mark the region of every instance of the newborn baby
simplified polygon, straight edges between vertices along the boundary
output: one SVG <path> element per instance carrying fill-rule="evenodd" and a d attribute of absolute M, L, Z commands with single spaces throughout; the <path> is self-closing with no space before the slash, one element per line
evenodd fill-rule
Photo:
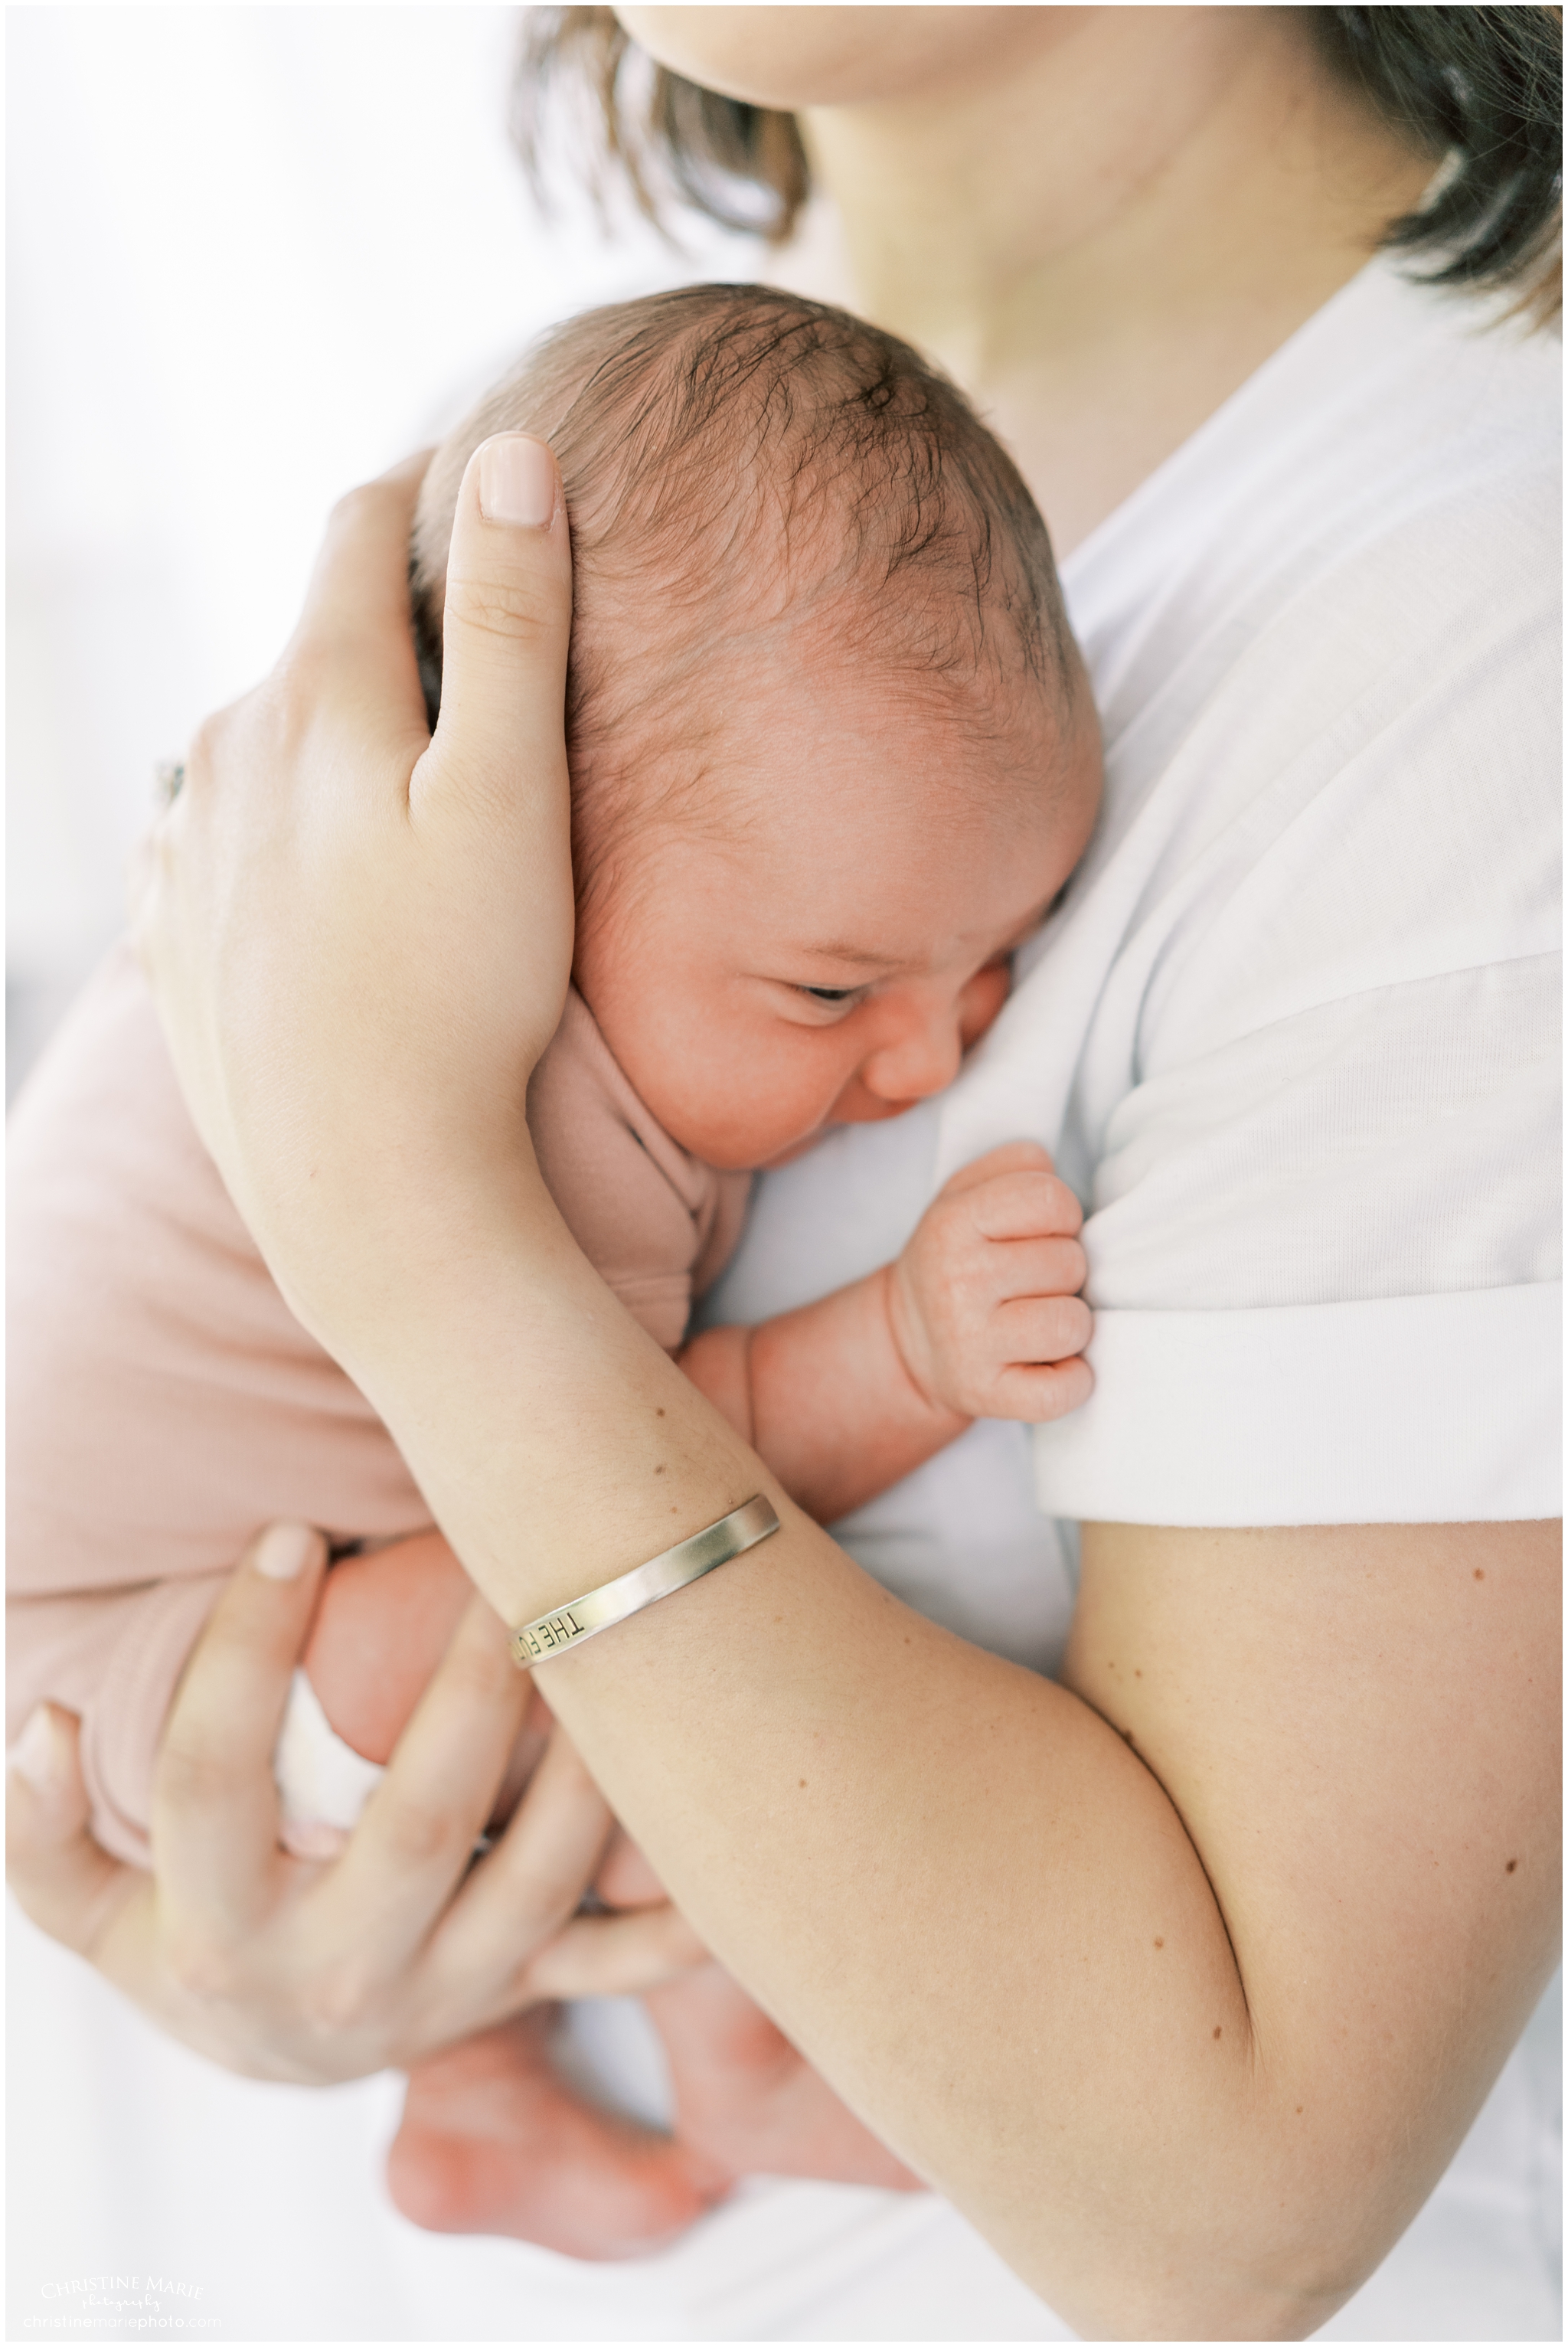
<path fill-rule="evenodd" d="M 1038 514 L 1014 468 L 953 388 L 895 340 L 834 311 L 759 287 L 696 287 L 588 314 L 551 334 L 438 452 L 421 495 L 411 579 L 428 696 L 436 699 L 444 567 L 457 487 L 474 447 L 501 429 L 547 436 L 562 466 L 577 581 L 567 716 L 579 915 L 573 991 L 527 1104 L 541 1169 L 577 1240 L 622 1300 L 819 1520 L 833 1521 L 905 1475 L 981 1414 L 1043 1420 L 1088 1392 L 1077 1205 L 1030 1143 L 992 1152 L 947 1185 L 894 1265 L 762 1327 L 686 1332 L 692 1303 L 734 1247 L 752 1170 L 782 1162 L 834 1123 L 892 1116 L 945 1085 L 1006 998 L 1009 954 L 1041 921 L 1081 853 L 1098 805 L 1099 736 Z M 470 1592 L 384 1428 L 284 1306 L 184 1115 L 144 986 L 121 954 L 85 996 L 18 1107 L 12 1150 L 12 1726 L 46 1696 L 79 1713 L 96 1832 L 118 1854 L 145 1863 L 153 1754 L 180 1668 L 230 1567 L 261 1522 L 287 1516 L 321 1524 L 348 1554 L 330 1572 L 278 1749 L 284 1841 L 303 1863 L 331 1856 L 392 1749 Z M 415 2070 L 390 2174 L 395 2198 L 421 2223 L 518 2234 L 587 2256 L 646 2250 L 753 2168 L 911 2182 L 714 1965 L 648 1999 L 670 2056 L 678 2121 L 673 2140 L 640 2132 L 575 2100 L 551 2069 L 542 2015 L 488 2033 Z M 622 1840 L 597 1885 L 610 1905 L 661 1895 L 640 1855 Z"/>

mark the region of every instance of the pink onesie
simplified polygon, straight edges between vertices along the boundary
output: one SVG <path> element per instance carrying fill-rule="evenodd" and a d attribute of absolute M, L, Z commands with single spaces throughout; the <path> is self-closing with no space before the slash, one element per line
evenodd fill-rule
<path fill-rule="evenodd" d="M 234 1563 L 257 1529 L 278 1517 L 311 1522 L 339 1540 L 401 1534 L 428 1527 L 431 1514 L 388 1433 L 356 1388 L 290 1314 L 185 1113 L 146 984 L 123 947 L 92 980 L 22 1093 L 10 1126 L 7 1737 L 45 1697 L 80 1714 L 95 1834 L 116 1855 L 146 1865 L 152 1763 L 162 1724 L 185 1659 Z M 719 1274 L 739 1237 L 751 1176 L 713 1171 L 674 1143 L 631 1090 L 576 990 L 528 1091 L 528 1119 L 546 1180 L 579 1244 L 625 1305 L 667 1350 L 682 1344 L 693 1296 Z"/>

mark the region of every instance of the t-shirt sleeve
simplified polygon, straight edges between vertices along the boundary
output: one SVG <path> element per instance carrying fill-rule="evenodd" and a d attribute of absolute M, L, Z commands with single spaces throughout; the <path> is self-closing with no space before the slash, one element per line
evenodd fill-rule
<path fill-rule="evenodd" d="M 1241 660 L 1171 761 L 1204 768 L 1203 821 L 1173 831 L 1149 864 L 1074 1085 L 1062 1135 L 1063 1169 L 1084 1194 L 1096 1392 L 1083 1409 L 1034 1435 L 1039 1499 L 1049 1513 L 1082 1519 L 1216 1525 L 1531 1519 L 1560 1512 L 1558 772 L 1557 634 L 1549 552 L 1505 575 L 1496 529 L 1448 514 L 1329 570 Z"/>

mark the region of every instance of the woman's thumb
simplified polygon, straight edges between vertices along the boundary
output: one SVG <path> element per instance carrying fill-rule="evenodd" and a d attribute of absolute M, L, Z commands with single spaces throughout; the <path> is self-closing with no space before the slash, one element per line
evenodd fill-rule
<path fill-rule="evenodd" d="M 565 806 L 564 698 L 571 610 L 570 543 L 559 470 L 548 445 L 528 436 L 504 433 L 483 442 L 469 461 L 459 490 L 447 566 L 440 718 L 429 761 L 438 791 L 454 784 L 490 804 L 496 792 L 559 793 Z"/>

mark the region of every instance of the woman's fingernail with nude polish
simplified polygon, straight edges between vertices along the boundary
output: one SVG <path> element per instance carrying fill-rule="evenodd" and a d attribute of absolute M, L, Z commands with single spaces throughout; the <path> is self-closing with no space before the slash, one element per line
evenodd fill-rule
<path fill-rule="evenodd" d="M 40 1704 L 28 1717 L 16 1742 L 6 1756 L 7 1771 L 20 1776 L 35 1791 L 46 1796 L 58 1789 L 66 1777 L 66 1745 L 59 1725 L 47 1706 Z"/>
<path fill-rule="evenodd" d="M 515 434 L 494 436 L 480 449 L 478 486 L 481 514 L 488 520 L 512 526 L 542 528 L 551 520 L 556 498 L 556 468 L 548 448 L 538 440 Z"/>
<path fill-rule="evenodd" d="M 255 1570 L 265 1578 L 280 1582 L 296 1579 L 314 1551 L 316 1536 L 309 1527 L 299 1523 L 281 1522 L 270 1526 L 258 1542 L 251 1558 Z"/>

